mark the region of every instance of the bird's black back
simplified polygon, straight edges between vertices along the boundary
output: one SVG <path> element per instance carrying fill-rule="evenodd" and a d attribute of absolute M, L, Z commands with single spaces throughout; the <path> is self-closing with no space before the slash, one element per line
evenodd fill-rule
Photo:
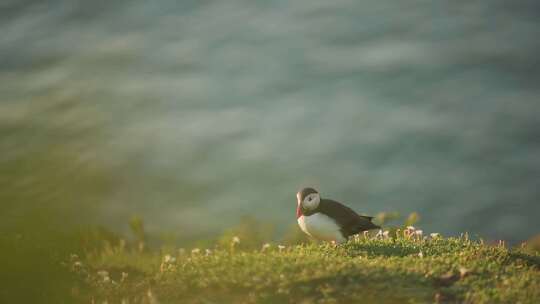
<path fill-rule="evenodd" d="M 363 231 L 380 228 L 380 227 L 372 223 L 371 221 L 373 217 L 359 215 L 355 211 L 340 203 L 329 199 L 322 199 L 316 211 L 326 215 L 335 220 L 345 238 Z"/>

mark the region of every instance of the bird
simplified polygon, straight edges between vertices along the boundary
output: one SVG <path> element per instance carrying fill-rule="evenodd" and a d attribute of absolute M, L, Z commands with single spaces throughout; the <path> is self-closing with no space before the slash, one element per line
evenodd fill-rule
<path fill-rule="evenodd" d="M 365 231 L 373 229 L 380 229 L 380 226 L 376 225 L 372 222 L 373 217 L 358 214 L 350 208 L 336 201 L 328 199 L 321 198 L 319 192 L 313 188 L 307 187 L 300 190 L 297 194 L 297 212 L 296 210 L 297 221 L 302 231 L 313 238 L 339 244 L 346 242 L 350 236 Z"/>

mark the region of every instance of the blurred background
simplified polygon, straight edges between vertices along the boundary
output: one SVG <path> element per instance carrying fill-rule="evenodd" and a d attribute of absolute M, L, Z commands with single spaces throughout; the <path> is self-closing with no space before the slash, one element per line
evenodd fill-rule
<path fill-rule="evenodd" d="M 167 233 L 179 241 L 217 235 L 246 216 L 276 226 L 276 236 L 295 223 L 295 192 L 302 186 L 315 186 L 323 196 L 344 202 L 361 213 L 374 214 L 381 212 L 420 213 L 422 229 L 454 236 L 466 231 L 489 240 L 502 239 L 516 243 L 540 232 L 540 63 L 540 6 L 538 1 L 455 1 L 443 4 L 430 1 L 199 1 L 36 1 L 6 0 L 0 1 L 0 233 L 6 245 L 33 235 L 51 245 L 73 227 L 99 225 L 123 234 L 133 214 L 142 218 L 149 234 Z"/>

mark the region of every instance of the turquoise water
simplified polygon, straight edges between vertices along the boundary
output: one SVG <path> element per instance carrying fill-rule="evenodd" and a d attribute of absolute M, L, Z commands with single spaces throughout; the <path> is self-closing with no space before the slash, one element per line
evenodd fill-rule
<path fill-rule="evenodd" d="M 295 224 L 295 192 L 304 185 L 316 186 L 324 196 L 344 202 L 362 213 L 373 214 L 383 211 L 419 212 L 426 231 L 456 234 L 465 231 L 492 239 L 522 240 L 540 231 L 540 132 L 539 5 L 534 1 L 454 1 L 445 5 L 426 1 L 302 1 L 114 1 L 114 5 L 105 1 L 4 1 L 0 6 L 0 163 L 5 224 L 23 218 L 26 212 L 43 208 L 68 214 L 71 221 L 94 221 L 122 230 L 129 216 L 140 213 L 150 231 L 175 231 L 186 237 L 221 231 L 247 214 L 283 227 Z"/>

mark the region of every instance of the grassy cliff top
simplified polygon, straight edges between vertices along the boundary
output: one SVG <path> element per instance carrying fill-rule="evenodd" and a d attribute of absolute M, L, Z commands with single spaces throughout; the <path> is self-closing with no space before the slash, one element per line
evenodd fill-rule
<path fill-rule="evenodd" d="M 70 264 L 77 286 L 72 290 L 76 297 L 85 300 L 132 303 L 433 303 L 540 303 L 540 255 L 527 253 L 520 249 L 508 249 L 503 244 L 487 245 L 480 241 L 471 241 L 466 236 L 458 238 L 426 237 L 413 233 L 409 235 L 398 232 L 397 236 L 358 237 L 343 245 L 317 244 L 286 246 L 267 244 L 256 250 L 241 250 L 242 239 L 233 238 L 229 245 L 210 249 L 169 249 L 156 252 L 129 250 L 122 246 L 112 247 L 83 259 L 74 256 Z"/>

